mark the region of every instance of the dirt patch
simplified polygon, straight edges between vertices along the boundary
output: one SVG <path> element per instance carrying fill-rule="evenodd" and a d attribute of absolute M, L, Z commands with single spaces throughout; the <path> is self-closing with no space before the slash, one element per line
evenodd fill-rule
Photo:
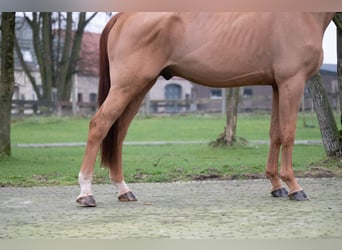
<path fill-rule="evenodd" d="M 224 177 L 224 173 L 221 171 L 215 168 L 208 168 L 204 170 L 203 170 L 198 174 L 190 174 L 186 176 L 191 180 L 213 180 L 222 179 L 220 178 Z"/>
<path fill-rule="evenodd" d="M 314 178 L 327 178 L 338 177 L 342 177 L 342 161 L 341 159 L 331 158 L 327 158 L 318 162 L 312 163 L 307 171 L 302 171 L 294 174 L 299 177 Z"/>
<path fill-rule="evenodd" d="M 188 178 L 189 176 L 191 180 L 216 180 L 222 177 L 220 174 L 196 174 L 192 175 L 188 175 Z"/>
<path fill-rule="evenodd" d="M 329 178 L 336 177 L 335 173 L 332 171 L 323 167 L 315 166 L 316 167 L 311 167 L 307 172 L 300 174 L 299 172 L 298 177 L 311 178 Z"/>
<path fill-rule="evenodd" d="M 224 174 L 219 171 L 209 171 L 211 172 L 196 174 L 186 176 L 188 177 L 192 180 L 239 180 L 258 179 L 262 179 L 266 178 L 264 174 L 254 173 L 248 173 L 234 174 L 230 175 Z"/>

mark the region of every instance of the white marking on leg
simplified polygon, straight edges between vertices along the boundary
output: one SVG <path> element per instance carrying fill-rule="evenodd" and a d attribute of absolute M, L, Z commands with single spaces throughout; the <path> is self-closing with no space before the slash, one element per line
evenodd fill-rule
<path fill-rule="evenodd" d="M 131 191 L 125 182 L 126 181 L 118 182 L 113 181 L 113 184 L 119 189 L 118 194 L 119 196 L 130 191 Z"/>
<path fill-rule="evenodd" d="M 81 189 L 81 193 L 80 194 L 77 198 L 89 196 L 93 195 L 91 188 L 92 178 L 88 178 L 88 179 L 83 176 L 81 172 L 80 172 L 78 177 L 78 181 Z"/>

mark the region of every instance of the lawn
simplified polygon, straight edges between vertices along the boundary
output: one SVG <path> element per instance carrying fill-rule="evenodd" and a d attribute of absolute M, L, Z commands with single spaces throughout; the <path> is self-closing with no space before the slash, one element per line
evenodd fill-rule
<path fill-rule="evenodd" d="M 125 146 L 123 151 L 125 178 L 127 182 L 159 182 L 185 180 L 197 180 L 213 178 L 224 178 L 228 179 L 245 178 L 263 178 L 268 146 L 251 143 L 245 146 L 226 149 L 214 149 L 204 144 L 149 146 L 137 146 L 129 145 Z M 20 148 L 14 145 L 26 143 L 86 142 L 86 138 L 89 119 L 65 117 L 32 117 L 12 122 L 12 157 L 0 157 L 0 186 L 7 186 L 72 185 L 77 183 L 77 177 L 85 147 Z M 186 116 L 169 116 L 144 118 L 138 117 L 134 120 L 126 138 L 126 142 L 140 141 L 212 141 L 223 131 L 224 117 L 216 115 L 188 115 Z M 293 164 L 297 176 L 341 176 L 341 163 L 336 161 L 326 161 L 323 145 L 296 145 L 294 149 Z M 268 140 L 269 115 L 250 115 L 244 114 L 239 116 L 237 136 L 243 137 L 250 141 L 257 140 Z M 321 136 L 315 115 L 307 115 L 306 120 L 313 128 L 305 128 L 300 116 L 297 125 L 297 139 L 319 140 Z M 101 168 L 97 162 L 95 169 L 95 183 L 109 183 L 108 170 Z"/>

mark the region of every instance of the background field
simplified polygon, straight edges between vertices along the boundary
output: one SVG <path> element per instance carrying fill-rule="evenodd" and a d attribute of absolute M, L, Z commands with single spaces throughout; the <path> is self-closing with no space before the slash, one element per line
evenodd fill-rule
<path fill-rule="evenodd" d="M 208 146 L 209 143 L 181 145 L 170 144 L 159 146 L 148 146 L 126 145 L 123 152 L 125 177 L 127 182 L 158 182 L 184 180 L 196 180 L 212 178 L 224 178 L 228 179 L 245 178 L 264 178 L 264 168 L 267 156 L 268 146 L 254 143 L 255 140 L 268 140 L 269 115 L 239 115 L 237 135 L 250 141 L 249 145 L 227 149 L 214 149 Z M 42 143 L 86 142 L 89 118 L 56 117 L 32 117 L 12 122 L 12 157 L 0 157 L 0 186 L 77 185 L 77 178 L 84 151 L 84 146 L 70 147 L 24 148 L 15 146 L 19 144 Z M 144 118 L 138 117 L 133 121 L 125 142 L 141 141 L 213 141 L 223 130 L 225 121 L 223 116 L 213 115 L 187 115 L 185 116 L 169 116 Z M 296 145 L 294 149 L 293 164 L 297 176 L 342 176 L 341 171 L 342 165 L 340 161 L 326 160 L 323 145 Z M 321 140 L 320 132 L 315 115 L 306 115 L 306 123 L 312 125 L 314 128 L 304 128 L 302 116 L 297 120 L 297 140 Z M 108 170 L 100 167 L 98 161 L 95 167 L 95 183 L 109 183 Z"/>

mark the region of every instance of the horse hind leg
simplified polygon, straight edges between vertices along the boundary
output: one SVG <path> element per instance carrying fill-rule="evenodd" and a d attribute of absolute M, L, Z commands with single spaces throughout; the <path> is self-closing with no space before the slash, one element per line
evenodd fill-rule
<path fill-rule="evenodd" d="M 281 179 L 279 178 L 278 171 L 278 162 L 281 144 L 279 126 L 279 93 L 277 87 L 273 87 L 272 111 L 271 117 L 270 132 L 270 143 L 268 159 L 266 166 L 266 177 L 270 180 L 272 185 L 272 189 L 271 193 L 273 197 L 288 197 L 288 192 L 282 185 Z"/>
<path fill-rule="evenodd" d="M 147 86 L 149 82 L 143 82 L 133 79 L 125 79 L 125 81 L 120 81 L 114 77 L 110 81 L 116 83 L 111 88 L 106 99 L 89 123 L 89 127 L 87 143 L 85 152 L 78 179 L 81 190 L 81 194 L 77 197 L 76 202 L 85 206 L 96 206 L 96 204 L 91 187 L 94 171 L 94 167 L 98 151 L 103 140 L 112 126 L 125 110 L 128 104 Z M 128 92 L 125 84 L 133 82 L 139 82 L 141 85 L 136 85 L 132 84 Z"/>
<path fill-rule="evenodd" d="M 156 80 L 152 80 L 150 84 L 129 103 L 125 110 L 115 123 L 114 141 L 112 156 L 112 161 L 109 166 L 110 172 L 109 171 L 110 178 L 113 183 L 118 189 L 118 199 L 122 202 L 137 201 L 137 200 L 134 194 L 125 182 L 124 177 L 122 163 L 122 150 L 123 142 L 128 130 L 130 124 L 138 111 L 143 100 L 146 94 L 153 85 Z"/>
<path fill-rule="evenodd" d="M 89 123 L 89 127 L 88 136 L 86 147 L 83 160 L 80 171 L 78 176 L 78 180 L 81 191 L 79 196 L 77 197 L 76 202 L 82 205 L 87 206 L 94 207 L 96 206 L 96 202 L 93 195 L 92 188 L 92 183 L 94 171 L 94 167 L 98 150 L 100 146 L 102 140 L 105 136 L 110 127 L 110 121 L 115 120 L 115 115 L 111 118 L 100 118 L 104 111 L 104 106 L 103 104 L 96 113 Z"/>
<path fill-rule="evenodd" d="M 81 190 L 81 194 L 77 197 L 76 202 L 82 205 L 86 206 L 90 206 L 94 207 L 96 204 L 91 187 L 93 178 L 94 171 L 94 167 L 96 160 L 97 153 L 99 150 L 102 141 L 105 137 L 110 128 L 115 121 L 120 115 L 120 106 L 123 110 L 124 103 L 116 103 L 117 109 L 111 110 L 113 99 L 113 93 L 110 93 L 106 100 L 93 117 L 89 123 L 89 127 L 87 143 L 81 168 L 79 173 L 78 180 Z"/>

